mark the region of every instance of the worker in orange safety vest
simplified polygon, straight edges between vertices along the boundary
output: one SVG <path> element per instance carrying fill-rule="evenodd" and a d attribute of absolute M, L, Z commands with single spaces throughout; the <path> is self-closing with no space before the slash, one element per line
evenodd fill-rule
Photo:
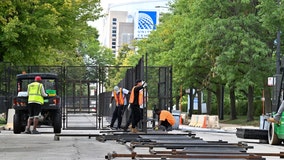
<path fill-rule="evenodd" d="M 146 103 L 148 99 L 148 94 L 146 90 L 146 88 L 144 88 L 140 90 L 139 93 L 138 103 L 141 104 L 140 107 L 140 119 L 142 122 L 142 127 L 143 125 L 143 109 L 146 108 Z M 132 114 L 130 114 L 130 115 L 127 122 L 125 126 L 123 127 L 124 131 L 128 131 L 127 130 L 130 125 L 132 121 Z M 132 99 L 135 97 L 133 96 L 130 98 Z M 133 93 L 132 95 L 134 95 Z M 129 108 L 130 110 L 130 107 Z"/>
<path fill-rule="evenodd" d="M 143 92 L 140 91 L 147 86 L 147 83 L 141 80 L 136 80 L 135 86 L 132 88 L 129 101 L 131 110 L 131 125 L 132 123 L 131 132 L 133 133 L 137 133 L 137 128 L 136 128 L 138 123 L 141 119 L 140 107 L 143 103 Z"/>
<path fill-rule="evenodd" d="M 155 130 L 160 129 L 164 130 L 165 131 L 170 131 L 172 130 L 172 126 L 175 124 L 175 119 L 172 114 L 168 111 L 167 110 L 155 109 L 154 111 L 159 117 L 158 125 L 156 127 L 155 125 Z"/>
<path fill-rule="evenodd" d="M 115 106 L 116 106 L 114 111 L 112 115 L 112 119 L 111 121 L 110 128 L 114 129 L 113 128 L 115 127 L 113 127 L 116 120 L 118 120 L 117 126 L 116 129 L 121 129 L 122 118 L 125 106 L 127 106 L 127 102 L 126 95 L 129 94 L 129 90 L 128 90 L 124 88 L 120 88 L 117 86 L 115 86 L 113 92 L 112 91 L 112 96 L 111 100 L 110 107 L 111 108 L 113 100 L 115 100 Z"/>

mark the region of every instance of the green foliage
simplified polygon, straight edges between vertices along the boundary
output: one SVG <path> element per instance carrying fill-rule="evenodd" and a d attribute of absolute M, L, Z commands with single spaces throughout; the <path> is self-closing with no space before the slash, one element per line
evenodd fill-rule
<path fill-rule="evenodd" d="M 0 125 L 2 125 L 7 123 L 5 118 L 0 118 Z"/>
<path fill-rule="evenodd" d="M 97 41 L 98 34 L 97 30 L 94 28 L 88 27 L 86 30 L 82 31 L 84 34 L 85 39 L 82 40 L 78 48 L 78 51 L 81 56 L 84 57 L 84 61 L 86 65 L 104 66 L 109 66 L 114 64 L 112 63 L 116 60 L 115 59 L 114 55 L 111 50 L 105 47 L 100 46 L 98 39 Z M 89 36 L 92 35 L 94 36 Z"/>
<path fill-rule="evenodd" d="M 120 80 L 124 78 L 127 70 L 132 67 L 136 66 L 138 62 L 142 56 L 140 54 L 136 53 L 132 46 L 135 46 L 131 44 L 130 45 L 124 44 L 120 49 L 118 52 L 118 56 L 111 59 L 111 67 L 109 67 L 108 72 L 108 80 L 106 84 L 107 91 L 108 90 L 112 90 L 115 84 L 117 84 L 121 81 Z M 135 43 L 137 42 L 132 42 Z"/>
<path fill-rule="evenodd" d="M 151 33 L 147 39 L 143 40 L 138 43 L 139 53 L 143 55 L 148 54 L 150 65 L 171 65 L 173 68 L 173 97 L 179 95 L 179 86 L 187 86 L 184 88 L 198 88 L 202 90 L 210 90 L 218 96 L 216 87 L 221 84 L 226 86 L 225 90 L 233 87 L 235 88 L 237 111 L 242 115 L 248 112 L 248 97 L 261 95 L 261 88 L 266 85 L 267 77 L 273 75 L 275 68 L 275 61 L 273 41 L 274 41 L 277 29 L 281 26 L 283 31 L 284 22 L 283 17 L 283 4 L 278 4 L 273 0 L 265 0 L 258 2 L 246 0 L 237 1 L 209 0 L 177 0 L 170 6 L 172 13 L 163 15 L 161 24 L 157 28 L 157 30 Z M 228 92 L 225 96 L 225 112 L 230 113 L 230 101 Z M 212 113 L 218 113 L 218 106 L 217 102 L 214 98 L 212 101 Z M 260 114 L 257 100 L 254 105 L 255 110 L 254 114 Z M 255 95 L 248 95 L 248 86 L 251 86 L 254 90 Z"/>
<path fill-rule="evenodd" d="M 76 49 L 79 45 L 87 36 L 84 31 L 88 29 L 87 21 L 97 19 L 100 15 L 101 8 L 100 8 L 98 0 L 93 0 L 87 1 L 83 0 L 69 1 L 59 0 L 55 1 L 51 0 L 45 1 L 34 0 L 26 1 L 17 1 L 7 0 L 0 3 L 0 44 L 1 60 L 19 65 L 37 65 L 41 64 L 52 65 L 82 64 L 83 60 L 78 54 Z"/>
<path fill-rule="evenodd" d="M 281 26 L 283 31 L 284 23 L 284 7 L 283 3 L 281 4 L 279 4 L 277 0 L 260 0 L 260 4 L 258 6 L 259 10 L 259 14 L 261 18 L 260 20 L 261 20 L 264 27 L 269 29 L 270 33 L 275 35 L 276 31 L 281 28 L 278 27 Z M 282 2 L 280 1 L 279 1 L 280 3 Z"/>

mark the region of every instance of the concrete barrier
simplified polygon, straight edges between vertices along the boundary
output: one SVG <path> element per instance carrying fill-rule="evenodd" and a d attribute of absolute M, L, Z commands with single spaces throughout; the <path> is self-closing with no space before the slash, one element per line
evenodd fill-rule
<path fill-rule="evenodd" d="M 4 127 L 5 130 L 13 130 L 13 119 L 15 112 L 15 110 L 14 109 L 10 109 L 9 108 L 8 113 L 7 123 Z"/>
<path fill-rule="evenodd" d="M 195 127 L 195 126 L 198 122 L 198 117 L 199 119 L 198 115 L 194 115 L 194 113 L 191 117 L 191 119 L 189 125 L 190 126 Z"/>
<path fill-rule="evenodd" d="M 208 121 L 208 128 L 218 128 L 219 129 L 220 128 L 219 121 L 219 117 L 216 115 L 212 115 L 214 116 L 209 116 Z"/>
<path fill-rule="evenodd" d="M 207 128 L 208 122 L 208 115 L 198 115 L 198 120 L 196 125 L 195 126 L 195 127 L 206 128 Z"/>
<path fill-rule="evenodd" d="M 219 120 L 218 116 L 214 115 L 213 116 L 205 115 L 192 115 L 191 118 L 189 125 L 189 126 L 193 127 L 208 128 L 220 128 L 219 121 Z"/>

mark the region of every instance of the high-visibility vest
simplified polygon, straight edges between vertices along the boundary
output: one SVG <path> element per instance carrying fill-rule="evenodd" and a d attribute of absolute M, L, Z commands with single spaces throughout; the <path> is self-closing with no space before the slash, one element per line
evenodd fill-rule
<path fill-rule="evenodd" d="M 120 91 L 118 95 L 115 90 L 113 93 L 114 97 L 114 98 L 116 102 L 117 107 L 119 105 L 124 105 L 124 96 L 123 98 L 122 88 L 120 88 Z"/>
<path fill-rule="evenodd" d="M 44 103 L 44 99 L 42 95 L 41 94 L 41 90 L 43 86 L 41 83 L 37 82 L 34 82 L 28 85 L 28 102 L 31 103 L 37 103 L 42 104 Z"/>
<path fill-rule="evenodd" d="M 131 104 L 133 104 L 134 100 L 134 90 L 136 86 L 135 85 L 132 89 L 129 100 L 130 105 Z M 140 91 L 139 90 L 138 100 L 138 104 L 141 105 L 143 104 L 143 90 L 142 92 Z"/>

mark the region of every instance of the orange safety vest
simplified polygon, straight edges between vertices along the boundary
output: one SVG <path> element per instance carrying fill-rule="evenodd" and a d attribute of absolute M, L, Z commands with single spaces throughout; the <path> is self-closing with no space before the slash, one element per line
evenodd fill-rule
<path fill-rule="evenodd" d="M 114 90 L 113 94 L 116 102 L 117 107 L 119 105 L 124 105 L 124 99 L 122 91 L 122 88 L 120 88 L 120 91 L 118 96 L 117 94 Z"/>
<path fill-rule="evenodd" d="M 134 100 L 134 93 L 135 85 L 132 89 L 129 100 L 130 105 L 131 104 L 133 104 Z M 138 100 L 138 104 L 141 105 L 143 104 L 143 92 L 140 92 L 139 90 Z"/>

